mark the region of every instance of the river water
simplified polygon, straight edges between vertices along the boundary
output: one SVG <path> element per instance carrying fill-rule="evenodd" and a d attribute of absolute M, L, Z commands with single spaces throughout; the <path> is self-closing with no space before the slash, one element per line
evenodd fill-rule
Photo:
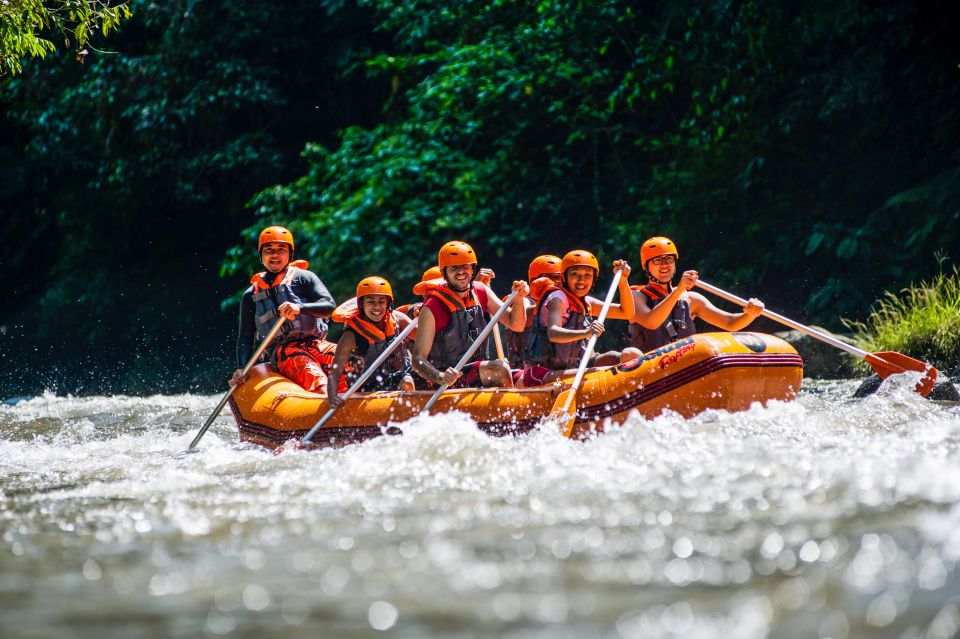
<path fill-rule="evenodd" d="M 550 430 L 502 440 L 485 436 L 463 415 L 428 416 L 404 424 L 405 434 L 337 450 L 273 454 L 239 442 L 231 416 L 221 416 L 192 455 L 180 456 L 218 399 L 204 395 L 74 398 L 45 395 L 0 408 L 0 637 L 466 637 L 834 637 L 946 639 L 960 634 L 960 406 L 924 400 L 910 390 L 913 380 L 892 378 L 875 397 L 849 399 L 857 383 L 806 381 L 800 399 L 738 413 L 709 412 L 688 421 L 669 414 L 648 421 L 637 417 L 588 442 L 570 442 Z"/>

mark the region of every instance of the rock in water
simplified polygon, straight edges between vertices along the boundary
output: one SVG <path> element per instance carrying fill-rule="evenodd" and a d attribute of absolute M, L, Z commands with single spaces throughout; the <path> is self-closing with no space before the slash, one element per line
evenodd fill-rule
<path fill-rule="evenodd" d="M 941 401 L 960 401 L 960 392 L 950 380 L 935 384 L 927 399 Z M 854 393 L 854 398 L 862 398 L 877 392 L 883 381 L 877 374 L 874 374 L 864 380 Z"/>
<path fill-rule="evenodd" d="M 960 392 L 954 384 L 950 381 L 947 381 L 936 384 L 932 389 L 928 399 L 943 401 L 960 401 Z"/>
<path fill-rule="evenodd" d="M 869 395 L 876 393 L 883 381 L 877 374 L 873 374 L 865 379 L 860 385 L 854 393 L 853 398 L 863 398 Z"/>

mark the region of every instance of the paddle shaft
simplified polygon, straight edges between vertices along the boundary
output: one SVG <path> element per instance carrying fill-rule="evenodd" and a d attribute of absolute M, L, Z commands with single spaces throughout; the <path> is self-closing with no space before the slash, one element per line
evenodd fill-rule
<path fill-rule="evenodd" d="M 495 324 L 493 328 L 493 333 L 496 350 L 498 359 L 506 360 L 505 354 L 501 338 L 499 326 Z"/>
<path fill-rule="evenodd" d="M 519 291 L 515 289 L 504 302 L 474 342 L 453 369 L 459 372 L 469 360 L 487 337 L 500 318 L 511 305 L 516 298 Z M 448 388 L 449 384 L 444 382 L 438 389 L 423 408 L 421 412 L 427 412 L 436 402 L 442 393 Z"/>
<path fill-rule="evenodd" d="M 588 341 L 586 348 L 579 365 L 572 385 L 565 404 L 563 408 L 563 412 L 567 412 L 581 383 L 584 376 L 588 361 L 593 352 L 594 348 L 599 336 L 598 334 L 593 334 Z M 601 311 L 597 319 L 600 324 L 604 322 L 612 302 L 613 295 L 617 290 L 622 274 L 622 270 L 617 270 L 614 275 L 613 281 L 604 301 Z"/>
<path fill-rule="evenodd" d="M 377 370 L 390 355 L 401 345 L 404 340 L 416 327 L 418 319 L 414 319 L 407 326 L 393 341 L 390 345 L 370 366 L 365 369 L 361 375 L 347 391 L 341 396 L 345 400 L 349 400 Z M 314 435 L 328 420 L 338 409 L 338 407 L 330 407 L 326 413 L 311 429 L 303 438 L 301 443 L 309 443 Z"/>
<path fill-rule="evenodd" d="M 267 335 L 263 340 L 253 355 L 242 370 L 243 375 L 247 374 L 260 358 L 267 347 L 277 335 L 286 319 L 281 316 Z M 221 399 L 217 406 L 190 444 L 187 450 L 194 450 L 200 440 L 220 413 L 235 390 L 238 386 L 231 386 Z"/>
<path fill-rule="evenodd" d="M 804 325 L 771 311 L 764 309 L 760 314 L 771 319 L 854 355 L 865 358 L 872 354 L 841 341 L 832 336 Z M 748 301 L 698 279 L 695 285 L 720 297 L 739 305 L 746 306 Z"/>

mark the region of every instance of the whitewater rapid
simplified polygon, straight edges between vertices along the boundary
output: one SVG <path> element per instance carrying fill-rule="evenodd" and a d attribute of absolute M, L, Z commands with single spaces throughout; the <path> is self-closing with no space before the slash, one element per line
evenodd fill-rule
<path fill-rule="evenodd" d="M 239 442 L 231 416 L 220 416 L 193 455 L 181 455 L 217 401 L 212 396 L 59 397 L 49 394 L 0 407 L 0 637 L 394 636 L 405 637 L 908 637 L 944 639 L 960 635 L 960 406 L 924 400 L 911 390 L 913 380 L 892 378 L 874 397 L 850 399 L 856 383 L 805 380 L 800 399 L 734 414 L 712 410 L 688 421 L 669 413 L 648 421 L 636 415 L 588 442 L 568 441 L 552 430 L 501 439 L 485 436 L 464 414 L 426 416 L 401 425 L 404 433 L 337 450 L 289 451 L 279 455 Z"/>

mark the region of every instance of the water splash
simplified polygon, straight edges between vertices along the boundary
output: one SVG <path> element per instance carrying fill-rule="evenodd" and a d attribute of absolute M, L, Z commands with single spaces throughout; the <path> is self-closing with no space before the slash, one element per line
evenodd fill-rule
<path fill-rule="evenodd" d="M 345 634 L 382 631 L 431 636 L 617 636 L 630 637 L 901 636 L 911 628 L 927 636 L 951 636 L 960 581 L 960 408 L 920 399 L 906 377 L 887 381 L 876 396 L 851 401 L 851 382 L 810 385 L 798 400 L 732 414 L 711 410 L 688 421 L 669 413 L 648 421 L 636 416 L 587 442 L 572 442 L 547 429 L 517 438 L 489 438 L 464 414 L 422 416 L 400 425 L 405 434 L 338 450 L 292 451 L 276 456 L 237 441 L 231 418 L 219 417 L 194 456 L 179 457 L 216 402 L 202 396 L 66 398 L 48 395 L 0 407 L 0 533 L 0 600 L 20 602 L 1 618 L 4 637 L 42 630 L 69 634 L 79 623 L 103 635 L 119 617 L 136 633 L 169 635 L 292 636 L 338 628 Z"/>

